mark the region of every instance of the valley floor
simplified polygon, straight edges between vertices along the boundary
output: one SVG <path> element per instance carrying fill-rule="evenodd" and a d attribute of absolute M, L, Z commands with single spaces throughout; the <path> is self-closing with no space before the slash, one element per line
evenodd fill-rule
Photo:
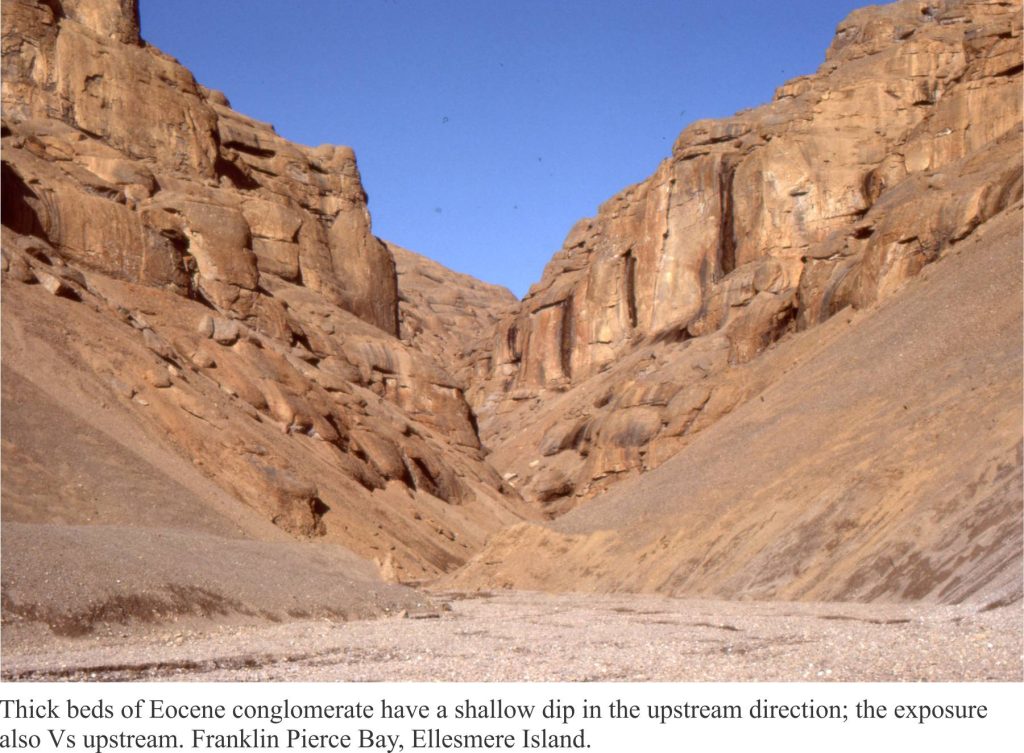
<path fill-rule="evenodd" d="M 25 680 L 534 681 L 1022 681 L 1022 610 L 1019 602 L 1007 606 L 706 601 L 635 595 L 555 595 L 512 591 L 493 594 L 445 594 L 438 609 L 400 617 L 355 622 L 303 621 L 258 625 L 181 622 L 138 629 L 115 625 L 83 638 L 55 638 L 17 625 L 3 631 L 2 677 L 6 680 Z"/>

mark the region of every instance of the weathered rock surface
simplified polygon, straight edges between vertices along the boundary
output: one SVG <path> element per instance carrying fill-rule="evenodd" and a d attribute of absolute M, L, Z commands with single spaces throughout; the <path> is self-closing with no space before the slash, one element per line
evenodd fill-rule
<path fill-rule="evenodd" d="M 5 7 L 3 108 L 11 139 L 5 146 L 4 187 L 18 197 L 9 226 L 24 232 L 35 231 L 58 245 L 67 259 L 123 280 L 172 289 L 245 318 L 253 317 L 259 273 L 296 281 L 388 333 L 397 334 L 397 292 L 393 260 L 384 245 L 374 237 L 353 152 L 344 146 L 301 147 L 275 135 L 273 128 L 232 111 L 223 95 L 203 89 L 178 62 L 139 41 L 135 3 L 102 0 L 41 4 L 21 0 Z"/>
<path fill-rule="evenodd" d="M 485 445 L 496 449 L 491 461 L 529 498 L 556 516 L 622 478 L 656 467 L 761 386 L 746 382 L 733 367 L 751 361 L 783 336 L 816 326 L 847 306 L 862 308 L 885 297 L 1021 197 L 1021 3 L 949 0 L 929 3 L 903 2 L 857 11 L 841 24 L 819 72 L 782 85 L 771 103 L 724 120 L 696 122 L 685 130 L 655 174 L 606 202 L 595 217 L 579 222 L 517 311 L 500 322 L 490 348 L 478 351 L 477 360 L 491 376 L 470 389 Z"/>
<path fill-rule="evenodd" d="M 394 580 L 423 580 L 460 564 L 494 531 L 530 512 L 485 461 L 472 412 L 463 396 L 464 380 L 399 338 L 398 278 L 391 252 L 373 233 L 354 153 L 345 146 L 303 147 L 280 138 L 271 127 L 232 111 L 223 95 L 200 86 L 186 69 L 139 38 L 137 4 L 129 0 L 82 0 L 42 3 L 13 0 L 3 8 L 3 312 L 5 369 L 28 383 L 43 384 L 61 411 L 116 416 L 160 457 L 179 452 L 251 515 L 296 538 L 321 538 L 383 564 Z M 42 524 L 70 515 L 76 523 L 103 520 L 106 502 L 91 516 L 18 502 L 41 496 L 38 479 L 15 472 L 8 461 L 18 450 L 4 452 L 4 519 Z M 4 427 L 4 441 L 20 447 L 28 422 Z M 101 476 L 82 481 L 110 504 Z M 41 444 L 25 458 L 49 473 Z"/>
<path fill-rule="evenodd" d="M 514 311 L 519 301 L 507 288 L 486 283 L 453 271 L 416 253 L 390 243 L 388 247 L 395 260 L 399 283 L 399 310 L 401 338 L 461 379 L 465 389 L 487 375 L 478 370 L 480 352 L 489 345 L 491 334 L 500 320 Z"/>
<path fill-rule="evenodd" d="M 330 614 L 358 592 L 358 615 L 402 607 L 416 598 L 383 582 L 440 581 L 450 587 L 654 591 L 742 598 L 1019 600 L 1021 549 L 1021 9 L 1019 0 L 908 2 L 858 11 L 843 22 L 819 72 L 786 83 L 767 106 L 687 127 L 656 174 L 603 204 L 596 217 L 579 222 L 524 301 L 375 238 L 354 154 L 347 147 L 294 145 L 230 105 L 140 38 L 135 0 L 9 0 L 3 6 L 3 503 L 6 619 L 63 625 L 57 605 L 91 566 L 107 580 L 135 556 L 152 556 L 155 576 L 175 585 L 153 607 L 172 615 L 212 609 L 281 616 L 306 568 L 341 582 L 327 603 L 308 590 L 294 596 L 295 613 Z M 255 590 L 228 604 L 238 579 L 214 578 L 193 591 L 195 574 L 174 564 L 181 531 L 191 532 L 209 567 L 279 568 L 269 600 Z M 74 604 L 73 624 L 137 602 L 110 584 Z M 45 547 L 64 547 L 52 592 L 32 604 Z M 127 530 L 148 529 L 114 564 L 98 566 Z"/>
<path fill-rule="evenodd" d="M 893 296 L 863 311 L 847 310 L 817 328 L 789 338 L 763 356 L 734 369 L 759 385 L 755 396 L 695 436 L 685 450 L 644 476 L 626 481 L 547 526 L 523 523 L 499 534 L 469 564 L 442 582 L 442 588 L 660 592 L 673 595 L 748 599 L 973 602 L 982 606 L 1010 604 L 1021 600 L 1022 526 L 1022 425 L 1024 421 L 1020 334 L 1023 327 L 1020 201 L 1015 208 L 991 220 Z"/>

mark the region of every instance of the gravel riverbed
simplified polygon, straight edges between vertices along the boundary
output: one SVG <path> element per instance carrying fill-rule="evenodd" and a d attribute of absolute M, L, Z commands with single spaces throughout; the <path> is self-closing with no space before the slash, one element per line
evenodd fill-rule
<path fill-rule="evenodd" d="M 411 615 L 355 622 L 303 621 L 263 624 L 240 624 L 185 621 L 138 627 L 110 625 L 82 638 L 57 638 L 38 628 L 3 631 L 2 675 L 5 680 L 398 681 L 953 681 L 1022 681 L 1022 605 L 985 608 L 975 605 L 723 602 L 636 595 L 555 595 L 525 592 L 503 592 L 495 594 L 444 594 L 438 598 L 438 609 Z"/>

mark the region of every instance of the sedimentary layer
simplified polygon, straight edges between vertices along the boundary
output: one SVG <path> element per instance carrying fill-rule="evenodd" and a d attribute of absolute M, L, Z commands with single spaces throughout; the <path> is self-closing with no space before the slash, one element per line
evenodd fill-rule
<path fill-rule="evenodd" d="M 782 85 L 771 102 L 726 119 L 693 123 L 680 134 L 672 153 L 650 178 L 619 193 L 575 226 L 519 308 L 500 323 L 489 347 L 477 351 L 477 368 L 490 377 L 475 384 L 469 393 L 494 464 L 523 495 L 556 517 L 620 481 L 655 468 L 760 389 L 734 367 L 753 361 L 780 339 L 813 328 L 848 307 L 862 309 L 895 293 L 912 277 L 969 238 L 979 226 L 1015 204 L 1021 197 L 1021 3 L 950 0 L 943 2 L 901 2 L 856 11 L 840 24 L 820 70 Z"/>
<path fill-rule="evenodd" d="M 3 7 L 3 197 L 4 521 L 10 523 L 156 527 L 308 546 L 313 540 L 375 563 L 386 580 L 420 581 L 463 563 L 492 532 L 531 513 L 485 461 L 471 409 L 464 397 L 465 382 L 415 343 L 414 314 L 400 299 L 394 256 L 374 234 L 353 150 L 342 146 L 305 147 L 282 139 L 272 127 L 234 111 L 223 94 L 200 86 L 185 68 L 141 39 L 136 2 L 107 0 L 11 1 Z M 485 308 L 505 294 L 454 276 L 445 285 L 458 302 L 463 287 Z M 47 529 L 5 540 L 4 563 L 30 557 L 20 542 L 38 544 Z M 64 433 L 72 428 L 93 440 L 76 449 Z M 132 488 L 147 504 L 129 504 Z"/>

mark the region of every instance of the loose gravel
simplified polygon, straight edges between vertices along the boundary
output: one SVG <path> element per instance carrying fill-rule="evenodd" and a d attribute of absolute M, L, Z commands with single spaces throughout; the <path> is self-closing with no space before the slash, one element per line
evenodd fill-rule
<path fill-rule="evenodd" d="M 504 592 L 496 594 L 447 594 L 447 607 L 430 612 L 375 620 L 342 623 L 309 620 L 265 625 L 240 625 L 187 622 L 144 628 L 108 627 L 87 638 L 65 639 L 30 631 L 4 632 L 2 674 L 7 680 L 458 681 L 985 681 L 1022 681 L 1022 612 L 1019 603 L 1001 607 L 827 603 L 720 602 L 633 595 L 555 595 L 525 592 Z"/>

